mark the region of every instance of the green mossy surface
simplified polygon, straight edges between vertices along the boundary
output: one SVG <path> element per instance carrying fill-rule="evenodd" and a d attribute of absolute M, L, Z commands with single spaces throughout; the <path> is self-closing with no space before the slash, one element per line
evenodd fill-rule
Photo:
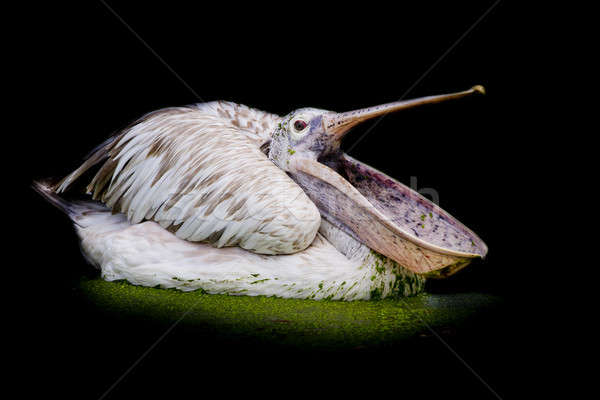
<path fill-rule="evenodd" d="M 231 336 L 261 341 L 276 341 L 280 344 L 297 346 L 337 348 L 344 347 L 383 345 L 430 332 L 427 326 L 432 328 L 458 326 L 467 318 L 496 305 L 501 300 L 491 295 L 471 293 L 435 295 L 425 294 L 407 298 L 348 302 L 340 301 L 287 299 L 259 296 L 210 295 L 199 291 L 191 292 L 136 286 L 123 282 L 109 282 L 99 279 L 81 281 L 81 288 L 85 296 L 103 311 L 124 318 L 136 318 L 149 319 L 167 324 L 180 320 L 180 325 L 196 326 L 220 336 Z"/>

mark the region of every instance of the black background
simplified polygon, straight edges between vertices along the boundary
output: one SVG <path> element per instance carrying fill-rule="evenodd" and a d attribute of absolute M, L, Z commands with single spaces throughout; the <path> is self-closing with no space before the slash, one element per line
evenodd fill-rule
<path fill-rule="evenodd" d="M 396 100 L 466 89 L 477 83 L 485 86 L 488 94 L 384 117 L 373 131 L 353 145 L 373 124 L 368 122 L 351 133 L 344 145 L 351 155 L 407 183 L 416 176 L 419 188 L 433 188 L 440 194 L 440 205 L 478 233 L 490 248 L 489 257 L 448 280 L 431 283 L 429 291 L 444 293 L 476 291 L 498 295 L 505 300 L 502 308 L 442 337 L 503 399 L 542 389 L 532 375 L 547 358 L 548 324 L 540 320 L 540 295 L 535 289 L 542 265 L 548 268 L 537 231 L 536 194 L 545 187 L 539 176 L 549 168 L 539 158 L 541 128 L 527 116 L 535 110 L 534 89 L 536 74 L 531 65 L 540 41 L 519 10 L 500 2 L 473 28 L 494 2 L 488 1 L 469 6 L 429 3 L 414 7 L 374 3 L 337 5 L 302 3 L 272 5 L 186 2 L 109 4 L 135 34 L 101 2 L 38 7 L 26 17 L 28 37 L 20 47 L 23 121 L 36 128 L 20 135 L 30 160 L 20 166 L 22 195 L 30 212 L 19 224 L 36 242 L 27 251 L 25 271 L 14 271 L 22 278 L 18 325 L 20 357 L 14 367 L 23 377 L 34 377 L 36 384 L 23 384 L 24 392 L 56 393 L 68 398 L 99 398 L 164 331 L 164 327 L 112 318 L 82 302 L 74 290 L 80 277 L 97 273 L 85 265 L 69 221 L 28 188 L 32 179 L 63 176 L 79 165 L 84 156 L 111 133 L 145 113 L 162 107 L 223 99 L 281 114 L 306 106 L 342 111 Z M 344 396 L 364 391 L 374 396 L 439 393 L 449 397 L 495 398 L 485 385 L 441 343 L 432 337 L 417 339 L 384 351 L 360 349 L 332 353 L 251 345 L 234 339 L 222 340 L 177 326 L 106 398 L 169 395 L 215 396 L 213 388 L 223 396 Z"/>

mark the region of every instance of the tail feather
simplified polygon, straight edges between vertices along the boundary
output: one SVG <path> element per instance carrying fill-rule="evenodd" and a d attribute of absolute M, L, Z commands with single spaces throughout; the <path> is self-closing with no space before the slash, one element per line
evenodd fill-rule
<path fill-rule="evenodd" d="M 104 205 L 95 201 L 70 201 L 63 198 L 56 193 L 55 186 L 48 181 L 33 181 L 32 188 L 51 204 L 67 215 L 73 222 L 79 225 L 78 221 L 81 216 L 88 214 L 91 212 L 106 212 L 111 210 Z"/>
<path fill-rule="evenodd" d="M 54 186 L 47 181 L 33 181 L 32 188 L 51 204 L 63 212 L 72 219 L 73 219 L 77 212 L 75 204 L 68 201 L 59 196 L 54 190 Z"/>

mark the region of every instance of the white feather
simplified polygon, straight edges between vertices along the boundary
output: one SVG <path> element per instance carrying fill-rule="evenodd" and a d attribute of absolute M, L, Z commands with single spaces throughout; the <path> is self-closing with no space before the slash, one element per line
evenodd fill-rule
<path fill-rule="evenodd" d="M 57 193 L 64 191 L 77 177 L 104 157 L 108 159 L 87 189 L 96 193 L 97 198 L 118 212 L 123 212 L 133 225 L 149 219 L 174 232 L 177 237 L 191 241 L 207 241 L 218 247 L 236 245 L 248 250 L 263 254 L 288 254 L 303 250 L 312 243 L 320 225 L 320 212 L 299 186 L 261 152 L 260 146 L 268 141 L 279 120 L 278 116 L 228 102 L 213 102 L 193 106 L 160 110 L 144 117 L 111 140 L 58 186 Z"/>
<path fill-rule="evenodd" d="M 123 214 L 111 214 L 109 210 L 99 211 L 97 204 L 90 203 L 87 211 L 83 202 L 77 216 L 73 216 L 85 256 L 101 269 L 102 277 L 107 280 L 126 280 L 133 284 L 153 287 L 174 288 L 185 291 L 202 289 L 211 294 L 250 295 L 259 295 L 289 298 L 345 300 L 367 300 L 373 297 L 403 296 L 415 294 L 423 289 L 424 279 L 399 266 L 394 262 L 374 252 L 324 221 L 313 243 L 303 251 L 288 255 L 260 255 L 235 247 L 218 249 L 210 245 L 183 240 L 151 221 L 132 225 Z M 342 254 L 332 243 L 347 254 Z"/>

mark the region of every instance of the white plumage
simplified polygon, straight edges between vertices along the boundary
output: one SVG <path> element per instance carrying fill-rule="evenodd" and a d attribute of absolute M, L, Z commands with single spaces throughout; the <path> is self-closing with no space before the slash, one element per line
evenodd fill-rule
<path fill-rule="evenodd" d="M 88 191 L 112 209 L 124 213 L 133 224 L 152 219 L 181 238 L 192 241 L 208 241 L 218 247 L 237 246 L 261 254 L 286 254 L 305 249 L 313 240 L 320 224 L 320 213 L 299 186 L 261 152 L 260 146 L 269 140 L 251 129 L 260 126 L 259 132 L 272 130 L 280 117 L 224 101 L 185 107 L 165 109 L 149 114 L 118 135 L 97 151 L 108 159 L 88 187 Z M 57 193 L 63 192 L 83 171 L 77 170 L 58 186 Z"/>
<path fill-rule="evenodd" d="M 107 280 L 126 280 L 133 284 L 153 287 L 174 288 L 184 291 L 202 289 L 212 294 L 249 295 L 262 295 L 289 298 L 347 300 L 369 300 L 372 296 L 385 297 L 392 295 L 408 296 L 422 291 L 425 279 L 384 258 L 348 236 L 341 234 L 325 221 L 312 244 L 306 250 L 293 254 L 268 256 L 249 252 L 238 247 L 216 248 L 210 245 L 182 240 L 151 221 L 131 225 L 123 214 L 115 214 L 92 203 L 81 203 L 71 207 L 70 213 L 81 241 L 82 250 L 89 260 L 101 270 L 102 277 Z M 342 254 L 326 237 L 333 238 L 346 254 Z"/>
<path fill-rule="evenodd" d="M 473 88 L 468 91 L 387 105 L 340 114 L 322 110 L 303 108 L 282 117 L 233 103 L 222 101 L 161 110 L 148 114 L 102 144 L 79 168 L 55 185 L 35 183 L 33 187 L 51 202 L 66 212 L 74 222 L 86 258 L 101 269 L 103 278 L 110 280 L 124 279 L 134 284 L 218 293 L 343 300 L 355 300 L 414 294 L 423 289 L 425 279 L 422 274 L 449 275 L 467 265 L 472 258 L 484 256 L 488 249 L 480 238 L 438 207 L 386 175 L 343 154 L 339 147 L 341 138 L 349 128 L 368 118 L 415 105 L 481 92 L 483 88 Z M 89 169 L 103 162 L 86 190 L 99 202 L 69 202 L 58 196 Z"/>

